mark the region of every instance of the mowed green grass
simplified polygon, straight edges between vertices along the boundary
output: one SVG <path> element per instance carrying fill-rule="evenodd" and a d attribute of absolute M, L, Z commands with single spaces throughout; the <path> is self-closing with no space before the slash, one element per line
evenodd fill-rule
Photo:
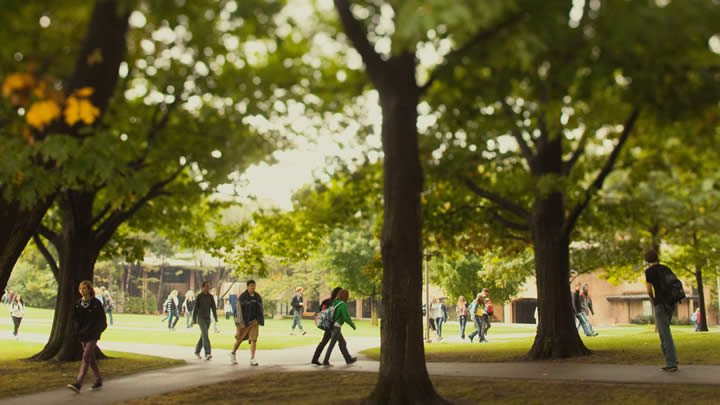
<path fill-rule="evenodd" d="M 113 314 L 114 326 L 107 329 L 102 337 L 102 341 L 190 346 L 195 346 L 199 337 L 199 330 L 197 326 L 191 329 L 186 329 L 186 318 L 181 317 L 176 325 L 176 331 L 170 332 L 167 328 L 167 321 L 161 323 L 162 315 Z M 289 348 L 316 344 L 324 332 L 316 328 L 312 319 L 305 319 L 301 322 L 308 333 L 302 336 L 296 328 L 296 336 L 289 336 L 292 320 L 288 319 L 275 320 L 267 319 L 264 326 L 260 328 L 260 337 L 258 341 L 258 350 L 269 350 Z M 27 308 L 20 332 L 45 335 L 49 335 L 52 323 L 53 310 L 33 308 Z M 234 342 L 235 325 L 231 319 L 227 320 L 221 315 L 218 326 L 222 333 L 211 333 L 211 341 L 214 348 L 231 349 Z M 358 337 L 380 337 L 380 326 L 370 326 L 370 320 L 356 320 L 357 331 L 348 327 L 344 328 L 344 335 L 349 338 Z M 515 334 L 531 333 L 535 330 L 530 327 L 512 327 L 495 325 L 490 332 L 494 334 Z M 444 336 L 459 335 L 459 326 L 457 322 L 449 322 L 443 326 Z M 245 344 L 239 348 L 244 351 L 249 347 Z M 0 304 L 0 313 L 7 307 Z"/>
<path fill-rule="evenodd" d="M 661 404 L 704 404 L 715 403 L 720 393 L 720 386 L 646 385 L 613 384 L 543 381 L 496 380 L 468 378 L 432 377 L 432 381 L 438 393 L 453 404 L 503 404 L 522 405 L 575 403 L 652 405 Z M 296 373 L 265 373 L 238 380 L 192 388 L 186 390 L 125 402 L 126 405 L 176 405 L 206 403 L 209 399 L 215 404 L 229 404 L 246 403 L 287 405 L 357 404 L 369 396 L 375 386 L 377 375 L 369 373 L 351 373 L 331 371 Z"/>
<path fill-rule="evenodd" d="M 591 337 L 583 337 L 584 344 L 594 352 L 591 356 L 567 359 L 556 361 L 615 364 L 664 364 L 658 336 L 651 327 L 629 329 L 626 334 Z M 533 343 L 533 338 L 522 338 L 509 341 L 483 343 L 433 343 L 425 345 L 426 358 L 427 362 L 502 362 L 526 360 L 526 356 Z M 681 365 L 720 365 L 720 333 L 693 333 L 691 328 L 681 327 L 673 327 L 673 335 Z M 379 359 L 380 348 L 375 348 L 360 352 L 374 359 Z"/>
<path fill-rule="evenodd" d="M 81 362 L 71 362 L 63 363 L 51 361 L 43 362 L 24 360 L 43 349 L 43 344 L 29 343 L 20 341 L 0 339 L 0 394 L 0 398 L 4 398 L 58 388 L 74 382 Z M 175 360 L 158 357 L 114 352 L 105 352 L 112 358 L 99 361 L 99 367 L 105 380 L 120 376 L 152 370 L 177 366 L 185 364 L 183 360 Z M 94 381 L 94 377 L 90 371 L 84 382 L 89 385 Z"/>

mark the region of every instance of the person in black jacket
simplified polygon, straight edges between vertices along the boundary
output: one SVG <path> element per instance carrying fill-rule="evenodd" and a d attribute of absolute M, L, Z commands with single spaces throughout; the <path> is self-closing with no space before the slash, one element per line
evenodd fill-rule
<path fill-rule="evenodd" d="M 201 331 L 201 336 L 195 348 L 195 355 L 198 359 L 202 359 L 200 352 L 204 347 L 205 359 L 209 361 L 212 357 L 211 352 L 211 346 L 208 332 L 211 322 L 211 315 L 217 324 L 217 311 L 214 296 L 210 294 L 209 281 L 203 281 L 201 285 L 202 292 L 198 295 L 195 301 L 195 309 L 193 313 L 193 324 L 197 323 Z"/>
<path fill-rule="evenodd" d="M 235 342 L 230 357 L 231 364 L 237 364 L 236 355 L 237 349 L 244 340 L 248 340 L 250 344 L 250 353 L 251 357 L 249 362 L 250 366 L 258 366 L 258 362 L 255 360 L 256 346 L 259 333 L 259 326 L 264 326 L 264 314 L 262 300 L 260 294 L 256 292 L 256 283 L 253 279 L 246 282 L 247 288 L 238 298 L 235 320 L 236 327 Z"/>
<path fill-rule="evenodd" d="M 290 335 L 295 335 L 294 330 L 297 325 L 303 336 L 308 332 L 303 329 L 301 322 L 302 316 L 304 312 L 303 291 L 304 291 L 302 287 L 296 287 L 296 294 L 292 298 L 291 302 L 292 310 L 292 314 L 294 318 L 291 328 Z"/>
<path fill-rule="evenodd" d="M 319 359 L 326 345 L 330 341 L 332 334 L 332 329 L 325 331 L 323 336 L 315 351 L 311 363 L 316 366 L 321 366 Z M 342 354 L 347 364 L 351 364 L 357 361 L 357 357 L 351 357 L 347 349 L 347 344 L 341 333 L 338 337 L 338 344 Z M 342 287 L 337 287 L 332 290 L 330 298 L 323 301 L 320 306 L 320 311 L 321 311 L 331 306 L 336 299 L 338 294 L 342 291 Z"/>
<path fill-rule="evenodd" d="M 75 383 L 67 385 L 68 388 L 79 393 L 88 368 L 91 368 L 96 378 L 91 390 L 99 390 L 102 386 L 102 378 L 97 363 L 95 355 L 97 343 L 102 333 L 107 327 L 107 322 L 102 303 L 95 296 L 94 290 L 90 281 L 84 280 L 79 285 L 79 291 L 82 297 L 75 305 L 72 320 L 72 329 L 73 335 L 79 339 L 82 345 L 83 351 L 83 355 L 80 370 Z"/>

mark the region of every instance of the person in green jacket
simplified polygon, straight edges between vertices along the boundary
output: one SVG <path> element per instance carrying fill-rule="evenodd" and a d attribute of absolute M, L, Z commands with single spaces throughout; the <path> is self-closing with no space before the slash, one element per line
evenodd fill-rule
<path fill-rule="evenodd" d="M 335 323 L 333 329 L 332 327 L 330 344 L 327 350 L 323 364 L 324 367 L 332 367 L 329 361 L 332 351 L 334 348 L 341 335 L 341 331 L 342 325 L 346 323 L 352 327 L 355 331 L 356 327 L 349 315 L 348 311 L 347 302 L 349 299 L 349 291 L 344 289 L 338 294 L 336 301 L 331 305 L 336 308 L 334 313 Z M 346 362 L 350 364 L 354 363 L 357 359 L 355 356 Z"/>

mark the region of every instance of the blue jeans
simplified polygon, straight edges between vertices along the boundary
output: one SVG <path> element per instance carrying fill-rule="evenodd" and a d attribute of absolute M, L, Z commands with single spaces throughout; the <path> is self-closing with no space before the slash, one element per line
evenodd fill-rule
<path fill-rule="evenodd" d="M 204 349 L 206 355 L 211 354 L 211 346 L 208 332 L 210 325 L 211 321 L 210 319 L 198 318 L 198 325 L 201 332 L 201 336 L 196 346 L 195 351 L 196 354 L 200 354 L 201 349 L 205 348 Z"/>
<path fill-rule="evenodd" d="M 476 327 L 476 330 L 472 332 L 469 336 L 469 337 L 471 341 L 473 340 L 475 336 L 478 336 L 479 342 L 484 342 L 485 340 L 483 333 L 483 321 L 482 316 L 478 316 L 476 315 L 472 317 Z"/>
<path fill-rule="evenodd" d="M 301 330 L 303 330 L 303 328 L 301 324 L 301 312 L 297 310 L 294 310 L 294 319 L 291 328 L 291 330 L 294 330 L 296 326 Z"/>
<path fill-rule="evenodd" d="M 105 311 L 109 319 L 109 326 L 112 326 L 113 324 L 112 310 L 110 309 L 109 309 Z"/>
<path fill-rule="evenodd" d="M 444 322 L 444 318 L 436 318 L 435 320 L 437 331 L 438 336 L 441 337 L 442 337 L 442 325 Z"/>
<path fill-rule="evenodd" d="M 459 319 L 460 328 L 461 332 L 461 337 L 464 338 L 465 336 L 465 330 L 467 322 L 467 316 L 460 316 Z"/>
<path fill-rule="evenodd" d="M 591 336 L 595 333 L 586 314 L 583 312 L 581 312 L 576 315 L 581 325 L 586 336 Z"/>
<path fill-rule="evenodd" d="M 694 332 L 698 332 L 699 330 L 699 321 L 693 321 L 694 326 L 695 324 L 695 328 Z"/>
<path fill-rule="evenodd" d="M 179 319 L 179 315 L 177 311 L 174 310 L 170 312 L 168 319 L 168 328 L 170 329 L 174 328 L 177 323 Z"/>
<path fill-rule="evenodd" d="M 678 362 L 677 355 L 670 327 L 670 323 L 674 310 L 674 305 L 654 304 L 656 325 L 661 342 L 661 347 L 668 367 L 676 367 Z"/>
<path fill-rule="evenodd" d="M 187 311 L 186 314 L 186 327 L 190 329 L 191 325 L 193 315 L 193 311 Z"/>

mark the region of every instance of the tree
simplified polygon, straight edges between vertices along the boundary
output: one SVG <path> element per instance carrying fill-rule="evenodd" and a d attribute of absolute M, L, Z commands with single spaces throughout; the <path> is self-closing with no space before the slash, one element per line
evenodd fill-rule
<path fill-rule="evenodd" d="M 715 103 L 716 96 L 707 95 L 706 85 L 715 86 L 707 41 L 713 35 L 709 15 L 719 12 L 717 6 L 707 1 L 698 1 L 691 10 L 677 3 L 657 5 L 638 2 L 571 3 L 564 1 L 544 2 L 524 1 L 517 4 L 528 13 L 525 19 L 504 32 L 491 46 L 475 47 L 468 57 L 468 69 L 456 69 L 440 78 L 429 99 L 430 110 L 435 112 L 433 161 L 479 199 L 487 216 L 515 239 L 529 239 L 533 246 L 538 294 L 540 325 L 529 357 L 539 359 L 585 355 L 590 353 L 579 338 L 574 324 L 570 295 L 569 247 L 579 218 L 612 171 L 631 136 L 643 136 L 654 121 L 670 117 L 679 120 L 686 119 Z M 690 30 L 668 30 L 667 26 L 680 27 L 689 19 L 698 22 Z M 666 54 L 669 46 L 683 50 L 683 57 Z M 455 86 L 460 80 L 463 84 L 462 92 Z"/>
<path fill-rule="evenodd" d="M 380 260 L 379 241 L 373 235 L 368 226 L 356 227 L 336 228 L 330 233 L 322 253 L 322 262 L 330 272 L 330 279 L 333 285 L 339 285 L 350 291 L 352 295 L 357 295 L 363 297 L 369 297 L 371 302 L 371 326 L 377 326 L 377 296 L 381 289 L 382 270 Z"/>

